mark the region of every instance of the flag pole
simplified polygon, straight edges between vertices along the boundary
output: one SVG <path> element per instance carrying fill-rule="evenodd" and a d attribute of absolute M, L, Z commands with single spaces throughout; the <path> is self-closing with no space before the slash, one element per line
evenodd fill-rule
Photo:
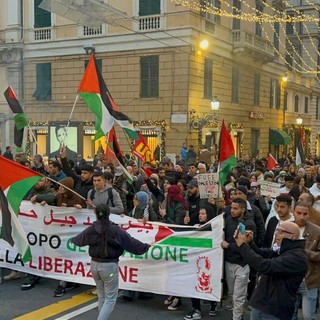
<path fill-rule="evenodd" d="M 68 128 L 70 124 L 73 113 L 76 105 L 79 98 L 79 94 L 77 94 L 75 100 L 70 114 L 69 117 L 66 128 L 66 133 L 68 130 Z"/>
<path fill-rule="evenodd" d="M 38 143 L 34 134 L 32 130 L 32 129 L 28 123 L 27 127 L 33 139 L 37 146 L 38 147 L 39 147 Z"/>

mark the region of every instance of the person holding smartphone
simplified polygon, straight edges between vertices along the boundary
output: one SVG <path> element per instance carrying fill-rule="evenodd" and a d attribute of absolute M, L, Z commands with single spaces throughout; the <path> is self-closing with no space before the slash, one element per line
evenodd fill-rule
<path fill-rule="evenodd" d="M 247 287 L 249 280 L 250 267 L 249 266 L 240 255 L 239 248 L 236 243 L 234 237 L 235 232 L 238 228 L 240 222 L 245 226 L 245 230 L 249 230 L 255 233 L 256 231 L 256 226 L 253 220 L 247 216 L 247 204 L 246 200 L 239 198 L 235 198 L 231 204 L 231 214 L 225 216 L 225 240 L 221 241 L 221 246 L 224 250 L 225 266 L 226 279 L 228 290 L 228 294 L 232 299 L 232 304 L 227 306 L 226 309 L 233 310 L 233 320 L 241 320 L 243 316 L 243 311 L 247 295 Z"/>

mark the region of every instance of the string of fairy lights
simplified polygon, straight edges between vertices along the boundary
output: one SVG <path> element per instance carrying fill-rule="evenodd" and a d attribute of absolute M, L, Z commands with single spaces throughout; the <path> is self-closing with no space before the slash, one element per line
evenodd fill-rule
<path fill-rule="evenodd" d="M 280 35 L 275 31 L 274 24 L 270 23 L 271 29 L 272 27 L 273 32 L 278 39 L 279 43 L 284 47 L 285 52 L 295 63 L 300 69 L 307 73 L 312 73 L 317 70 L 317 64 L 311 56 L 309 52 L 306 48 L 300 38 L 300 46 L 302 43 L 302 47 L 310 59 L 315 64 L 315 68 L 308 65 L 297 50 L 296 46 L 294 45 L 289 37 L 286 37 L 286 43 L 282 43 Z M 264 28 L 262 22 L 258 22 L 263 30 L 264 30 L 264 34 L 269 42 L 273 43 L 269 37 L 267 31 L 266 33 Z M 271 6 L 266 2 L 264 2 L 265 6 L 269 9 L 273 11 L 278 14 L 277 10 Z M 286 35 L 286 30 L 283 23 L 279 23 L 280 30 Z M 249 8 L 252 8 L 250 4 L 245 0 L 240 1 Z M 288 66 L 289 65 L 285 58 L 279 51 L 278 53 Z M 260 12 L 257 8 L 254 8 L 256 15 Z M 288 45 L 294 53 L 294 56 L 288 49 Z M 298 58 L 296 60 L 295 56 Z M 305 65 L 306 67 L 302 66 Z"/>
<path fill-rule="evenodd" d="M 265 38 L 268 40 L 273 49 L 286 65 L 291 68 L 293 62 L 296 69 L 307 74 L 319 74 L 318 65 L 318 60 L 320 57 L 320 53 L 317 46 L 314 42 L 316 39 L 310 35 L 308 24 L 314 24 L 314 29 L 318 35 L 318 25 L 320 22 L 320 10 L 317 5 L 309 0 L 305 1 L 311 10 L 316 10 L 317 15 L 313 15 L 305 14 L 291 4 L 287 1 L 282 1 L 282 10 L 279 10 L 265 1 L 261 0 L 260 6 L 256 6 L 256 1 L 254 1 L 254 6 L 245 0 L 238 0 L 239 7 L 233 5 L 234 2 L 227 0 L 220 0 L 219 8 L 214 5 L 215 1 L 173 0 L 170 0 L 176 4 L 199 12 L 231 18 L 259 24 L 261 29 L 264 33 Z M 310 54 L 310 48 L 308 49 L 300 36 L 296 26 L 297 24 L 301 24 L 305 30 L 304 37 L 307 37 L 312 48 L 312 54 Z M 290 35 L 286 35 L 286 27 L 285 23 L 291 23 L 294 33 L 294 39 L 298 41 L 298 46 L 291 40 Z M 266 28 L 269 24 L 279 44 L 279 49 L 275 47 L 273 39 L 270 39 Z M 279 32 L 276 30 L 274 24 L 279 22 Z M 281 39 L 280 32 L 285 35 L 285 42 Z M 291 59 L 291 63 L 287 62 L 287 57 Z M 241 5 L 245 6 L 246 11 L 245 13 Z M 306 57 L 308 59 L 303 59 L 302 52 Z M 222 6 L 228 9 L 221 9 Z M 286 56 L 281 53 L 284 51 Z M 268 12 L 264 12 L 265 8 Z M 280 50 L 280 45 L 283 50 Z"/>

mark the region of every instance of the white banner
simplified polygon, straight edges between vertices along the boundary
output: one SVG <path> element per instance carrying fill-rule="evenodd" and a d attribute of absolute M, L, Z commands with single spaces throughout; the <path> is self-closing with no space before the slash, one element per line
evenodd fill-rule
<path fill-rule="evenodd" d="M 111 215 L 109 219 L 118 224 L 132 236 L 146 243 L 157 242 L 145 255 L 137 256 L 124 251 L 119 263 L 120 281 L 119 286 L 123 289 L 158 293 L 183 297 L 196 297 L 208 300 L 220 301 L 221 295 L 222 263 L 223 259 L 220 244 L 222 239 L 223 219 L 221 215 L 212 220 L 212 231 L 200 231 L 196 228 L 185 226 L 168 225 L 160 223 L 148 223 L 144 225 L 136 220 L 125 216 Z M 91 224 L 96 219 L 93 211 L 88 209 L 78 210 L 73 208 L 33 205 L 28 201 L 23 201 L 20 208 L 19 219 L 24 229 L 31 247 L 32 260 L 25 264 L 21 260 L 20 255 L 4 240 L 0 238 L 0 267 L 3 267 L 54 279 L 93 285 L 94 281 L 90 272 L 90 258 L 88 254 L 88 247 L 77 247 L 69 241 L 71 237 L 75 236 Z"/>

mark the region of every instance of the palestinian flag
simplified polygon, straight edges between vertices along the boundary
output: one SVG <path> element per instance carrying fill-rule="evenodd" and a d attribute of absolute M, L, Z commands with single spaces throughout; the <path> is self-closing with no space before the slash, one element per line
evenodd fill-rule
<path fill-rule="evenodd" d="M 230 134 L 227 129 L 223 120 L 220 134 L 219 149 L 219 170 L 218 168 L 220 185 L 223 186 L 224 183 L 231 169 L 235 167 L 237 163 L 236 157 L 235 156 L 235 152 L 232 140 Z"/>
<path fill-rule="evenodd" d="M 303 163 L 304 163 L 305 159 L 304 154 L 304 136 L 302 127 L 300 127 L 296 129 L 296 133 L 295 137 L 296 137 L 295 141 L 296 147 L 296 154 L 295 161 L 297 166 Z"/>
<path fill-rule="evenodd" d="M 108 136 L 108 141 L 106 151 L 106 159 L 116 167 L 117 166 L 121 166 L 122 170 L 126 177 L 126 180 L 131 184 L 133 183 L 133 179 L 129 172 L 126 169 L 123 153 L 122 152 L 119 145 L 114 128 L 112 128 L 109 133 Z"/>
<path fill-rule="evenodd" d="M 277 163 L 276 159 L 273 157 L 271 153 L 269 153 L 268 157 L 267 170 L 270 171 L 274 168 Z"/>
<path fill-rule="evenodd" d="M 26 236 L 18 219 L 19 209 L 21 202 L 26 194 L 43 176 L 24 166 L 22 166 L 5 158 L 0 155 L 0 167 L 5 174 L 0 174 L 0 189 L 1 217 L 0 238 L 8 242 L 11 246 L 15 246 L 17 250 L 21 255 L 23 261 L 26 262 L 31 260 L 31 250 Z"/>
<path fill-rule="evenodd" d="M 24 129 L 29 123 L 17 98 L 11 86 L 9 86 L 4 93 L 4 95 L 7 101 L 10 108 L 15 115 L 14 118 L 15 123 L 14 132 L 14 143 L 18 148 L 22 148 L 25 134 L 24 135 L 25 130 Z"/>
<path fill-rule="evenodd" d="M 138 134 L 135 130 L 132 121 L 124 114 L 118 111 L 117 110 L 116 106 L 97 66 L 94 54 L 92 54 L 78 90 L 78 92 L 92 112 L 96 115 L 96 123 L 95 127 L 96 131 L 95 139 L 99 139 L 101 137 L 106 135 L 112 128 L 115 122 L 119 124 L 125 131 L 131 139 L 138 140 Z"/>

